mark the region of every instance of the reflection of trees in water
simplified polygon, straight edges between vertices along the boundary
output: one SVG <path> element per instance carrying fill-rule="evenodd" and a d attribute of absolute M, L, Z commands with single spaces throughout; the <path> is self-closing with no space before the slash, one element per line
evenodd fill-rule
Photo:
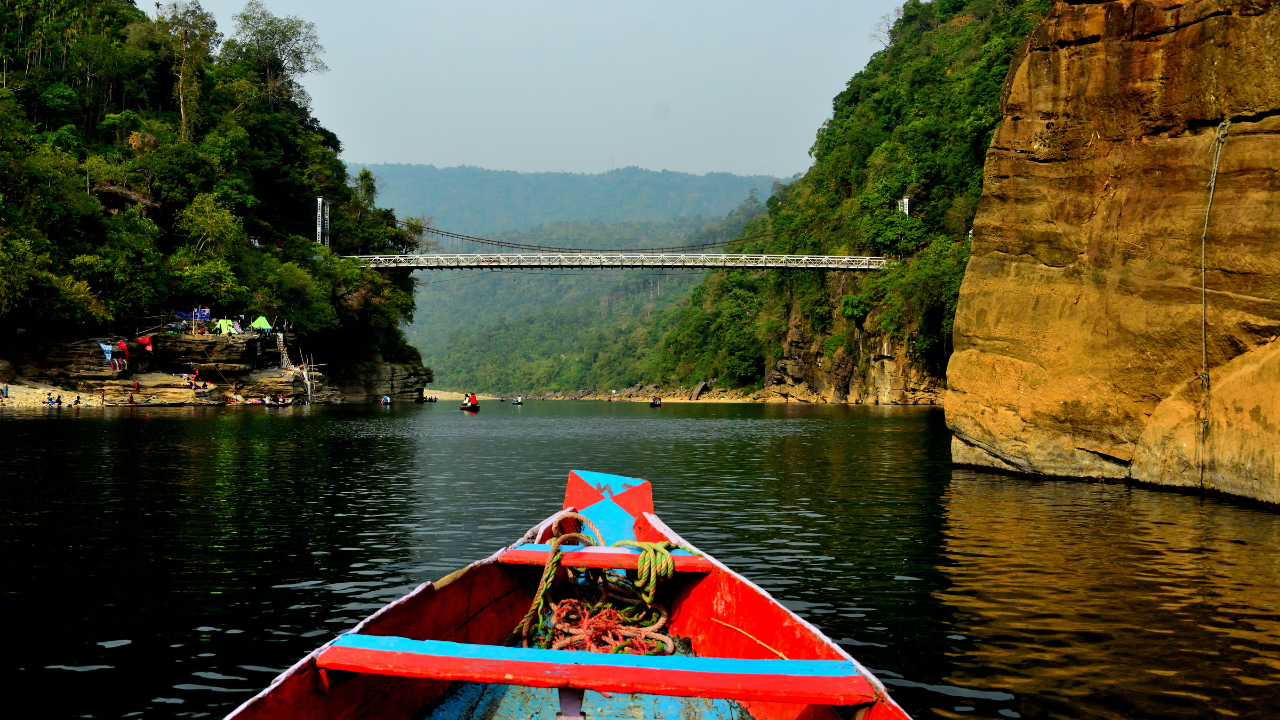
<path fill-rule="evenodd" d="M 1215 707 L 1255 718 L 1260 708 L 1280 708 L 1280 570 L 1274 561 L 1280 548 L 1280 516 L 1185 495 L 1122 486 L 1059 481 L 1034 481 L 957 471 L 946 500 L 948 534 L 944 570 L 952 583 L 937 599 L 953 607 L 959 632 L 981 642 L 964 641 L 949 682 L 966 687 L 1004 688 L 1021 696 L 1023 716 L 1125 718 L 1206 717 Z"/>

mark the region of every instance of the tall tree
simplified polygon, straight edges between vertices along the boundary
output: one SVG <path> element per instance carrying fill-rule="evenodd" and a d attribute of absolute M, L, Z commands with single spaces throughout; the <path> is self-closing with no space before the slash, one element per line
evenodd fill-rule
<path fill-rule="evenodd" d="M 233 16 L 238 24 L 233 43 L 229 43 L 226 52 L 230 56 L 252 62 L 264 76 L 269 100 L 273 106 L 276 99 L 295 97 L 299 105 L 306 105 L 304 92 L 296 81 L 301 75 L 328 71 L 321 57 L 324 51 L 313 24 L 295 16 L 276 17 L 258 0 L 251 0 L 240 13 Z"/>
<path fill-rule="evenodd" d="M 180 139 L 185 142 L 189 137 L 190 129 L 198 104 L 200 82 L 206 62 L 222 41 L 222 36 L 217 30 L 216 21 L 211 14 L 203 10 L 198 0 L 187 2 L 173 2 L 158 13 L 157 28 L 168 36 L 168 43 L 173 61 L 173 72 L 175 76 L 174 94 L 179 101 L 180 121 Z"/>

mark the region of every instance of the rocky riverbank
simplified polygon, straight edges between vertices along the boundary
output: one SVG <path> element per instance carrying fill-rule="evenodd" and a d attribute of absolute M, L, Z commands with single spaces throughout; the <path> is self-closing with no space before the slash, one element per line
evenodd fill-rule
<path fill-rule="evenodd" d="M 495 397 L 510 399 L 519 396 L 529 400 L 583 400 L 629 402 L 650 402 L 655 395 L 668 403 L 698 402 L 707 403 L 769 403 L 907 405 L 940 405 L 941 384 L 929 379 L 931 385 L 927 391 L 916 391 L 891 369 L 881 375 L 882 384 L 869 384 L 871 392 L 854 394 L 846 392 L 834 397 L 822 391 L 832 387 L 822 382 L 828 378 L 818 374 L 831 369 L 817 368 L 818 372 L 798 379 L 791 377 L 760 389 L 723 388 L 705 382 L 692 386 L 637 385 L 619 390 L 585 389 L 567 392 L 557 391 L 537 394 L 499 393 Z"/>
<path fill-rule="evenodd" d="M 134 339 L 119 337 L 100 337 L 49 345 L 26 353 L 15 361 L 0 360 L 0 379 L 22 382 L 39 389 L 94 398 L 95 403 L 126 404 L 130 401 L 163 404 L 220 404 L 281 395 L 297 403 L 375 402 L 387 395 L 397 402 L 413 402 L 433 379 L 431 371 L 419 362 L 389 363 L 378 359 L 352 367 L 299 366 L 291 358 L 300 360 L 292 335 L 197 335 L 159 334 L 150 336 L 150 348 Z"/>

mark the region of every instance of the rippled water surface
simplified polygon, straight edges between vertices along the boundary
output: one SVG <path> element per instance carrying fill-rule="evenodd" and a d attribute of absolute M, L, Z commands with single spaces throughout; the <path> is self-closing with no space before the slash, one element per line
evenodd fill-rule
<path fill-rule="evenodd" d="M 651 479 L 659 514 L 676 530 L 782 599 L 879 674 L 902 705 L 917 718 L 1273 718 L 1280 712 L 1280 514 L 1229 502 L 1125 486 L 1020 479 L 951 469 L 942 412 L 932 408 L 675 405 L 657 411 L 640 404 L 544 403 L 517 407 L 490 402 L 474 417 L 448 406 L 172 409 L 0 414 L 0 553 L 4 561 L 6 707 L 25 717 L 204 717 L 224 715 L 309 651 L 415 586 L 488 554 L 558 508 L 568 469 L 581 468 Z"/>

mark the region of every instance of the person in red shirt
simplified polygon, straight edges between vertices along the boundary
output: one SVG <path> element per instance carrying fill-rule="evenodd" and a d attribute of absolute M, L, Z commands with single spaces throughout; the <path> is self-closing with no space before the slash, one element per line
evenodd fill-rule
<path fill-rule="evenodd" d="M 473 405 L 473 406 L 478 404 L 477 396 L 473 392 L 468 399 L 468 404 Z"/>

